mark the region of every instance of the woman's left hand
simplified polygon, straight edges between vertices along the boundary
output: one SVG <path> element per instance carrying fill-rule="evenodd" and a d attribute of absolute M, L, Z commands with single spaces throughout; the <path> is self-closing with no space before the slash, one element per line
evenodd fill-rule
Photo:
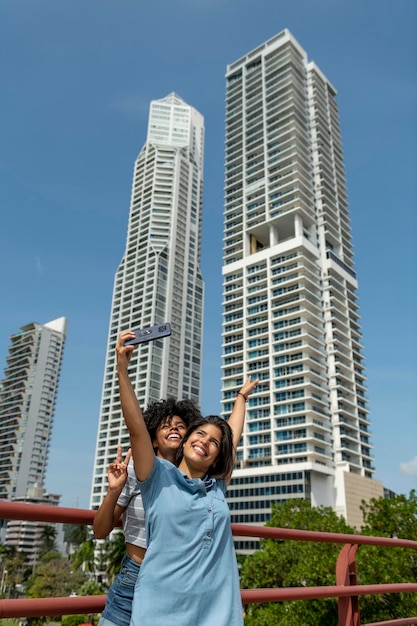
<path fill-rule="evenodd" d="M 248 398 L 252 393 L 256 387 L 259 382 L 259 379 L 252 380 L 252 376 L 248 376 L 247 380 L 246 381 L 239 391 L 244 397 Z"/>

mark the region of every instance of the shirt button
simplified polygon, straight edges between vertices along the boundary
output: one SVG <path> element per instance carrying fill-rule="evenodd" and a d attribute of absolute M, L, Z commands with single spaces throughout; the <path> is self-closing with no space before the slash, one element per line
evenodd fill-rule
<path fill-rule="evenodd" d="M 210 537 L 211 537 L 211 532 L 207 532 L 207 536 Z"/>
<path fill-rule="evenodd" d="M 212 509 L 208 509 L 208 513 L 211 513 L 212 511 Z"/>

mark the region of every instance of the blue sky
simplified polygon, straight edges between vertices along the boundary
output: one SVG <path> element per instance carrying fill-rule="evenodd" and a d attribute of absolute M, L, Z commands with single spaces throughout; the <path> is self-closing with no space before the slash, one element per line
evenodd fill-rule
<path fill-rule="evenodd" d="M 2 268 L 0 311 L 0 378 L 4 369 L 10 335 L 30 321 L 45 323 L 62 315 L 70 319 L 46 483 L 48 491 L 62 494 L 61 505 L 88 507 L 114 274 L 124 250 L 134 160 L 145 140 L 149 102 L 174 91 L 204 115 L 206 126 L 205 173 L 202 268 L 206 284 L 202 412 L 219 412 L 220 406 L 224 104 L 226 66 L 287 27 L 338 90 L 359 294 L 364 349 L 377 478 L 396 491 L 406 493 L 417 486 L 417 182 L 417 3 L 413 0 L 161 0 L 146 2 L 131 0 L 2 0 L 0 7 L 0 57 L 2 61 L 0 108 L 0 260 Z"/>

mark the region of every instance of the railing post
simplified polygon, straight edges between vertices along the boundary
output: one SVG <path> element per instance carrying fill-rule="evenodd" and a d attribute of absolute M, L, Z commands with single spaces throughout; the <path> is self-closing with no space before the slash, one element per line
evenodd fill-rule
<path fill-rule="evenodd" d="M 350 586 L 357 584 L 356 575 L 356 563 L 355 559 L 358 546 L 357 544 L 345 544 L 339 554 L 336 566 L 336 585 Z M 338 610 L 339 626 L 360 626 L 360 621 L 358 600 L 358 596 L 339 597 L 338 602 Z"/>

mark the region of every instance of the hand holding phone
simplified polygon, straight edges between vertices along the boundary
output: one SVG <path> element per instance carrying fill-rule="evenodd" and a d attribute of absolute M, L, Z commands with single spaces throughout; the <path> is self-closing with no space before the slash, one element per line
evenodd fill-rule
<path fill-rule="evenodd" d="M 170 323 L 165 323 L 142 329 L 135 332 L 135 338 L 126 341 L 123 345 L 134 345 L 145 342 L 172 335 L 171 334 L 171 328 Z"/>

